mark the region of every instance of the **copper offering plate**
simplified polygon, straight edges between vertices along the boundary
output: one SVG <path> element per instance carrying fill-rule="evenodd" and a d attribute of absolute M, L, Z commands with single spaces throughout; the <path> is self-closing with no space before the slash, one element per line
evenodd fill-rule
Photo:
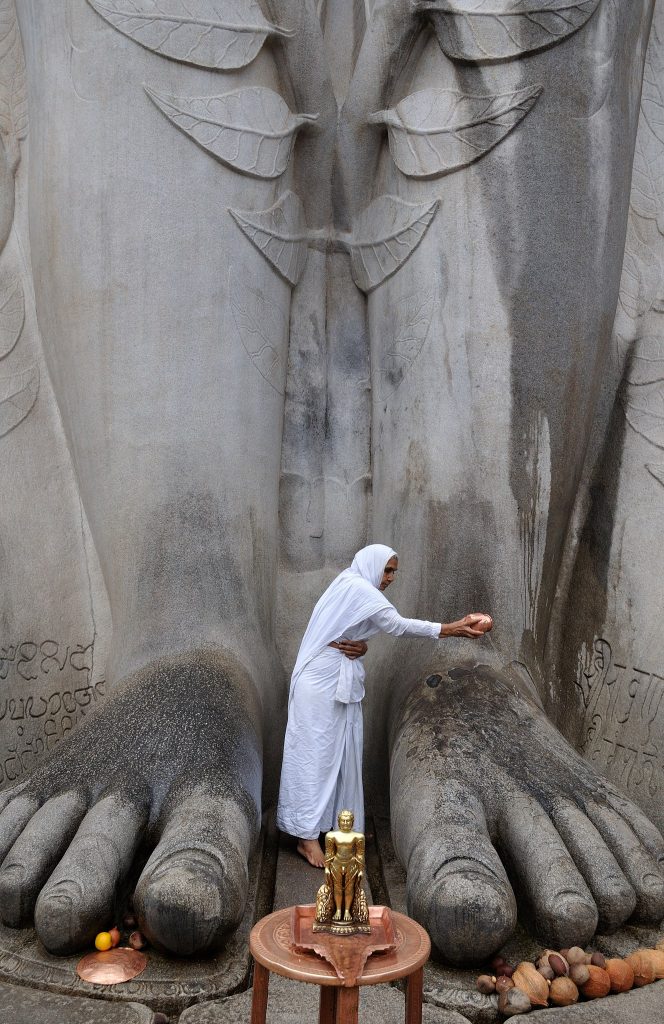
<path fill-rule="evenodd" d="M 392 950 L 397 947 L 391 912 L 387 906 L 369 906 L 369 921 L 371 928 L 371 934 L 357 934 L 346 936 L 337 936 L 332 934 L 313 932 L 312 927 L 316 910 L 315 905 L 303 905 L 293 907 L 291 915 L 291 937 L 294 950 L 301 953 L 314 952 L 330 963 L 345 987 L 356 987 L 369 955 Z"/>
<path fill-rule="evenodd" d="M 148 958 L 144 953 L 130 948 L 120 947 L 106 951 L 91 953 L 82 958 L 77 965 L 77 973 L 82 980 L 98 985 L 112 985 L 128 981 L 139 975 L 147 967 Z"/>

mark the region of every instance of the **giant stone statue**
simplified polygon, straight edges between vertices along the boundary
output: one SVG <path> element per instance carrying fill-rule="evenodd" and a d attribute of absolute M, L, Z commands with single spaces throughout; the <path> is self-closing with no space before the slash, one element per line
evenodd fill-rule
<path fill-rule="evenodd" d="M 0 130 L 2 141 L 0 297 L 0 453 L 6 496 L 0 507 L 1 738 L 0 919 L 13 928 L 32 922 L 48 951 L 61 955 L 84 947 L 106 915 L 146 835 L 153 849 L 134 890 L 141 925 L 155 944 L 179 956 L 217 948 L 242 916 L 248 881 L 247 862 L 278 773 L 287 677 L 306 618 L 321 588 L 368 539 L 391 544 L 400 555 L 399 606 L 406 615 L 448 618 L 475 606 L 493 612 L 497 628 L 477 647 L 463 641 L 405 645 L 396 660 L 389 640 L 372 643 L 369 666 L 367 771 L 378 787 L 389 776 L 392 827 L 399 857 L 408 870 L 408 907 L 453 964 L 481 959 L 501 946 L 516 926 L 516 891 L 528 925 L 544 942 L 561 947 L 630 922 L 660 922 L 664 908 L 664 641 L 661 626 L 664 506 L 664 6 L 647 0 L 18 0 L 0 0 Z"/>

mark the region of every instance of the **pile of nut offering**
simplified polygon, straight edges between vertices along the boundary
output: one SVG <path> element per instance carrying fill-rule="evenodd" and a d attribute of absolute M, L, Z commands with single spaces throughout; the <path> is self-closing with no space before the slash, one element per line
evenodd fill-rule
<path fill-rule="evenodd" d="M 491 973 L 480 975 L 477 980 L 477 989 L 484 994 L 498 994 L 498 1010 L 505 1017 L 527 1013 L 532 1009 L 552 1006 L 559 1007 L 572 1005 L 581 999 L 594 999 L 644 986 L 664 978 L 664 938 L 653 948 L 641 948 L 624 958 L 606 958 L 599 952 L 588 953 L 578 946 L 558 951 L 546 949 L 535 963 L 524 961 L 513 967 L 498 955 L 490 962 Z"/>

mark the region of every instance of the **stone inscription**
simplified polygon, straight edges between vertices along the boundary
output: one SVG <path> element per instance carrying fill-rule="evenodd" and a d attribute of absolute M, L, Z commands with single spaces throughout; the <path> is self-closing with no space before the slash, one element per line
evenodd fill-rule
<path fill-rule="evenodd" d="M 16 781 L 32 768 L 37 758 L 54 748 L 105 695 L 105 680 L 92 682 L 94 643 L 71 645 L 49 639 L 39 642 L 27 640 L 0 646 L 0 785 Z"/>
<path fill-rule="evenodd" d="M 19 678 L 26 682 L 37 680 L 43 676 L 61 673 L 66 669 L 75 673 L 81 673 L 83 678 L 88 679 L 93 663 L 93 643 L 85 645 L 61 645 L 53 640 L 45 640 L 39 643 L 24 641 L 14 644 L 0 646 L 0 680 L 7 680 L 11 683 L 18 682 Z"/>
<path fill-rule="evenodd" d="M 614 782 L 644 806 L 661 790 L 664 784 L 664 676 L 648 669 L 629 665 L 614 658 L 611 646 L 604 638 L 594 640 L 591 651 L 583 647 L 579 660 L 577 683 L 585 708 L 582 748 L 585 756 L 600 767 Z"/>

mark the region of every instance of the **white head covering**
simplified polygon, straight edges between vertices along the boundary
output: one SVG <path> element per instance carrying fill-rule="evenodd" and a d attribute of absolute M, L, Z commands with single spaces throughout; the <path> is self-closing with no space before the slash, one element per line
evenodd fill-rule
<path fill-rule="evenodd" d="M 291 680 L 291 696 L 298 677 L 309 662 L 333 641 L 339 640 L 347 630 L 369 618 L 379 610 L 393 605 L 378 588 L 381 581 L 386 564 L 397 552 L 382 544 L 372 544 L 357 552 L 351 565 L 335 578 L 316 604 L 301 643 Z M 353 675 L 364 677 L 364 670 L 359 660 L 351 660 L 342 656 L 340 664 L 340 677 L 336 699 L 348 703 Z M 378 627 L 367 634 L 379 632 Z"/>
<path fill-rule="evenodd" d="M 355 573 L 378 589 L 381 582 L 386 564 L 392 557 L 396 556 L 396 552 L 387 546 L 380 544 L 371 544 L 357 552 L 350 567 L 346 572 Z M 337 579 L 338 580 L 346 573 L 342 573 Z"/>

